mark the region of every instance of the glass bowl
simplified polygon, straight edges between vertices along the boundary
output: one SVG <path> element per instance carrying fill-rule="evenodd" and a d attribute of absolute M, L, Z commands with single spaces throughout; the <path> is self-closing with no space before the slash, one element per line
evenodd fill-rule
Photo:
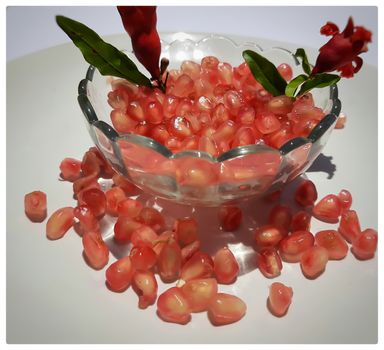
<path fill-rule="evenodd" d="M 307 137 L 296 137 L 277 149 L 261 144 L 243 146 L 232 149 L 216 158 L 205 152 L 192 150 L 175 153 L 151 138 L 134 134 L 119 134 L 110 124 L 110 113 L 112 109 L 107 102 L 107 95 L 111 88 L 111 77 L 103 76 L 91 65 L 78 86 L 78 101 L 85 117 L 87 128 L 95 144 L 116 171 L 128 179 L 144 191 L 153 195 L 179 203 L 197 206 L 218 206 L 264 195 L 277 190 L 307 170 L 322 151 L 334 127 L 340 112 L 341 106 L 336 85 L 326 88 L 312 90 L 316 106 L 324 110 L 325 116 L 315 127 Z M 162 57 L 167 57 L 170 61 L 170 68 L 179 68 L 183 60 L 191 60 L 199 62 L 203 56 L 212 55 L 235 66 L 243 62 L 242 51 L 248 49 L 261 53 L 275 64 L 288 63 L 293 67 L 294 76 L 301 73 L 301 65 L 289 50 L 278 47 L 263 49 L 255 43 L 247 43 L 239 45 L 230 39 L 222 36 L 210 35 L 198 41 L 188 39 L 174 41 L 170 43 L 162 42 Z M 139 70 L 144 71 L 139 64 Z"/>

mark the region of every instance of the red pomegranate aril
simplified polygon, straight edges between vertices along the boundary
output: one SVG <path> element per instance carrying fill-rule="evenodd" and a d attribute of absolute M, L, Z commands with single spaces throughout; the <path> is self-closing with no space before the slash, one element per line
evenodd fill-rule
<path fill-rule="evenodd" d="M 282 190 L 277 190 L 267 194 L 264 198 L 266 201 L 272 203 L 278 201 L 280 199 L 282 192 Z"/>
<path fill-rule="evenodd" d="M 84 255 L 88 264 L 93 268 L 97 270 L 101 269 L 107 265 L 109 260 L 109 249 L 106 243 L 104 242 L 100 233 L 96 231 L 88 231 L 82 236 L 82 240 L 84 252 Z"/>
<path fill-rule="evenodd" d="M 214 128 L 216 128 L 218 127 L 225 122 L 229 120 L 230 120 L 230 113 L 228 109 L 222 103 L 218 103 L 213 109 L 212 114 L 212 123 Z"/>
<path fill-rule="evenodd" d="M 110 179 L 114 176 L 115 172 L 110 163 L 105 157 L 101 151 L 96 147 L 93 147 L 89 148 L 89 151 L 95 154 L 97 158 L 97 160 L 100 166 L 100 172 L 99 177 L 105 178 L 106 179 Z"/>
<path fill-rule="evenodd" d="M 219 208 L 218 215 L 219 221 L 221 229 L 228 232 L 237 230 L 240 226 L 242 221 L 242 212 L 240 208 L 235 206 L 222 206 Z"/>
<path fill-rule="evenodd" d="M 196 252 L 200 250 L 201 244 L 202 243 L 198 240 L 195 241 L 185 246 L 181 249 L 182 263 L 183 266 Z"/>
<path fill-rule="evenodd" d="M 291 227 L 291 231 L 293 232 L 303 230 L 309 231 L 310 229 L 311 215 L 305 211 L 301 210 L 294 214 L 292 218 Z"/>
<path fill-rule="evenodd" d="M 273 247 L 279 244 L 279 242 L 283 239 L 284 235 L 282 228 L 278 227 L 274 225 L 263 225 L 255 230 L 254 235 L 255 242 L 257 247 L 260 248 L 268 248 Z"/>
<path fill-rule="evenodd" d="M 216 143 L 220 143 L 221 141 L 230 142 L 231 142 L 236 132 L 237 128 L 236 124 L 233 120 L 229 120 L 224 122 L 218 127 L 216 131 L 212 136 Z"/>
<path fill-rule="evenodd" d="M 190 307 L 187 300 L 182 292 L 181 288 L 175 287 L 171 287 L 159 296 L 157 303 L 157 313 L 159 317 L 165 321 L 175 323 L 184 324 L 188 323 L 191 319 L 191 312 Z"/>
<path fill-rule="evenodd" d="M 268 103 L 267 107 L 269 112 L 270 112 L 276 115 L 286 115 L 291 112 L 291 111 L 293 107 L 293 99 L 287 96 L 283 95 L 281 96 L 277 96 L 272 98 Z"/>
<path fill-rule="evenodd" d="M 122 133 L 129 133 L 133 131 L 138 122 L 138 121 L 133 119 L 129 116 L 124 113 L 126 112 L 117 109 L 113 110 L 112 109 L 110 116 L 113 127 L 115 128 L 117 132 Z"/>
<path fill-rule="evenodd" d="M 341 215 L 340 222 L 338 230 L 343 237 L 350 243 L 352 243 L 357 236 L 361 233 L 361 229 L 359 219 L 357 214 L 356 211 L 352 210 L 345 210 Z"/>
<path fill-rule="evenodd" d="M 280 74 L 287 82 L 291 80 L 293 76 L 293 72 L 291 67 L 290 65 L 286 63 L 283 63 L 279 65 L 278 64 L 277 69 Z"/>
<path fill-rule="evenodd" d="M 217 144 L 215 140 L 211 137 L 207 136 L 202 136 L 199 138 L 198 145 L 198 149 L 201 151 L 206 152 L 212 156 L 214 157 L 218 157 L 219 153 L 219 149 Z"/>
<path fill-rule="evenodd" d="M 149 226 L 142 224 L 136 229 L 132 232 L 130 239 L 133 246 L 142 246 L 144 245 L 152 247 L 153 242 L 157 240 L 158 236 L 154 230 Z"/>
<path fill-rule="evenodd" d="M 97 219 L 93 214 L 90 208 L 86 205 L 80 205 L 74 208 L 74 217 L 78 219 L 79 220 L 79 224 L 80 234 L 83 234 L 88 231 L 98 231 L 99 229 L 99 223 Z"/>
<path fill-rule="evenodd" d="M 303 230 L 304 231 L 298 231 L 294 232 L 290 235 L 285 237 L 280 241 L 279 246 L 279 252 L 282 259 L 287 262 L 299 262 L 304 251 L 308 250 L 310 248 L 314 245 L 314 237 L 311 232 Z"/>
<path fill-rule="evenodd" d="M 300 205 L 304 207 L 311 206 L 315 203 L 318 197 L 317 190 L 313 182 L 309 180 L 305 180 L 298 186 L 295 192 L 295 201 Z"/>
<path fill-rule="evenodd" d="M 325 230 L 315 233 L 315 241 L 317 245 L 326 248 L 328 252 L 328 258 L 331 260 L 339 260 L 345 258 L 348 252 L 348 246 L 346 242 L 342 236 L 337 231 L 333 230 Z"/>
<path fill-rule="evenodd" d="M 261 273 L 267 278 L 274 278 L 279 276 L 283 267 L 281 258 L 278 252 L 275 248 L 264 248 L 259 251 L 257 257 L 258 267 Z"/>
<path fill-rule="evenodd" d="M 98 219 L 102 218 L 105 214 L 106 210 L 106 197 L 103 191 L 99 189 L 95 188 L 90 188 L 92 189 L 87 189 L 79 192 L 77 196 L 79 205 L 87 205 L 90 209 L 94 216 L 98 218 Z"/>
<path fill-rule="evenodd" d="M 275 132 L 279 130 L 281 125 L 279 121 L 275 115 L 271 113 L 265 113 L 257 116 L 255 121 L 255 125 L 259 132 L 263 134 L 270 134 Z"/>
<path fill-rule="evenodd" d="M 232 83 L 233 77 L 233 70 L 232 66 L 228 63 L 224 62 L 220 62 L 217 66 L 217 68 L 219 80 L 222 84 L 230 85 Z"/>
<path fill-rule="evenodd" d="M 292 300 L 293 295 L 293 291 L 291 287 L 288 287 L 282 283 L 278 282 L 274 282 L 270 287 L 269 292 L 268 303 L 268 307 L 271 313 L 275 316 L 279 317 L 284 316 L 287 312 Z"/>
<path fill-rule="evenodd" d="M 42 222 L 46 219 L 47 215 L 47 198 L 45 193 L 41 191 L 34 191 L 29 193 L 24 196 L 24 207 L 26 216 L 33 222 Z"/>
<path fill-rule="evenodd" d="M 157 262 L 157 266 L 159 274 L 163 282 L 168 283 L 176 281 L 179 278 L 181 269 L 181 250 L 175 239 L 171 238 L 165 243 L 158 257 Z"/>
<path fill-rule="evenodd" d="M 82 176 L 94 175 L 97 176 L 100 174 L 101 169 L 100 162 L 98 158 L 95 153 L 91 151 L 87 151 L 84 155 L 81 164 L 81 170 Z"/>
<path fill-rule="evenodd" d="M 120 201 L 117 206 L 117 211 L 119 216 L 124 215 L 122 216 L 127 216 L 131 218 L 133 218 L 137 217 L 140 213 L 143 207 L 143 204 L 137 200 L 131 199 L 132 198 L 127 198 Z"/>
<path fill-rule="evenodd" d="M 352 202 L 352 196 L 351 194 L 348 190 L 344 189 L 343 189 L 339 192 L 338 197 L 340 202 L 343 210 L 348 210 L 351 208 Z"/>
<path fill-rule="evenodd" d="M 233 283 L 236 279 L 239 273 L 239 265 L 235 257 L 231 251 L 227 247 L 223 247 L 217 251 L 214 257 L 214 272 L 216 279 L 218 283 L 227 284 Z"/>
<path fill-rule="evenodd" d="M 150 269 L 155 265 L 157 260 L 157 256 L 156 254 L 151 247 L 144 245 L 142 246 L 135 246 L 131 249 L 130 254 L 131 261 L 134 268 L 138 270 L 145 271 Z"/>
<path fill-rule="evenodd" d="M 352 243 L 352 248 L 351 250 L 357 259 L 364 260 L 371 259 L 374 257 L 377 247 L 377 243 L 378 239 L 377 235 L 377 231 L 372 229 L 366 229 L 357 235 L 354 239 Z"/>
<path fill-rule="evenodd" d="M 289 231 L 291 225 L 292 219 L 292 215 L 291 210 L 289 207 L 279 204 L 274 207 L 270 211 L 268 223 L 274 226 L 284 229 L 286 233 Z"/>
<path fill-rule="evenodd" d="M 247 308 L 245 303 L 239 298 L 233 295 L 228 294 L 224 293 L 217 293 L 212 300 L 208 307 L 208 315 L 209 319 L 213 325 L 218 326 L 224 325 L 236 322 L 240 320 L 245 315 Z"/>
<path fill-rule="evenodd" d="M 60 176 L 65 180 L 72 182 L 80 178 L 81 174 L 81 161 L 78 160 L 73 158 L 66 158 L 61 162 L 60 166 L 60 170 L 61 172 Z"/>
<path fill-rule="evenodd" d="M 172 90 L 172 92 L 175 96 L 180 97 L 188 97 L 189 94 L 193 92 L 194 82 L 188 75 L 184 74 L 183 74 L 178 77 Z"/>
<path fill-rule="evenodd" d="M 147 136 L 149 136 L 149 134 L 151 130 L 151 125 L 150 123 L 146 121 L 141 121 L 143 122 L 139 122 L 135 127 L 133 132 L 138 135 Z"/>
<path fill-rule="evenodd" d="M 313 246 L 304 252 L 301 257 L 300 262 L 301 268 L 303 273 L 306 277 L 311 279 L 316 278 L 325 270 L 328 259 L 328 251 L 326 248 L 319 246 Z"/>
<path fill-rule="evenodd" d="M 238 129 L 235 135 L 230 148 L 234 148 L 254 144 L 256 140 L 252 128 L 248 127 L 240 127 L 242 128 Z"/>
<path fill-rule="evenodd" d="M 198 149 L 199 137 L 195 135 L 186 138 L 181 142 L 180 147 L 183 150 L 196 150 Z"/>
<path fill-rule="evenodd" d="M 106 278 L 106 282 L 109 289 L 115 292 L 121 292 L 127 289 L 131 283 L 134 271 L 133 265 L 129 256 L 127 256 L 118 260 L 110 265 L 107 269 L 105 273 Z"/>
<path fill-rule="evenodd" d="M 164 218 L 161 213 L 157 210 L 153 208 L 149 207 L 144 207 L 140 212 L 140 213 L 136 218 L 137 221 L 142 223 L 142 224 L 150 226 L 154 231 L 158 233 L 162 231 L 163 230 L 165 226 L 165 222 Z"/>
<path fill-rule="evenodd" d="M 185 262 L 181 269 L 180 278 L 185 281 L 202 278 L 208 278 L 213 275 L 214 267 L 214 263 L 210 255 L 201 251 L 197 251 L 190 259 Z"/>
<path fill-rule="evenodd" d="M 126 199 L 126 195 L 124 191 L 119 187 L 113 187 L 111 188 L 105 192 L 106 200 L 106 211 L 109 215 L 113 216 L 117 216 L 119 215 L 118 210 L 118 205 L 122 200 Z"/>
<path fill-rule="evenodd" d="M 123 176 L 119 174 L 115 174 L 114 176 L 113 174 L 112 180 L 115 186 L 121 188 L 127 196 L 129 196 L 133 195 L 137 191 L 137 187 Z"/>
<path fill-rule="evenodd" d="M 157 296 L 158 285 L 154 273 L 151 271 L 135 271 L 132 280 L 132 286 L 135 291 L 139 297 L 139 301 L 138 305 L 140 309 L 144 309 L 151 305 L 155 303 Z"/>
<path fill-rule="evenodd" d="M 180 67 L 180 69 L 182 74 L 187 74 L 190 78 L 194 80 L 198 78 L 200 74 L 200 66 L 199 64 L 192 61 L 183 61 Z"/>
<path fill-rule="evenodd" d="M 214 56 L 205 56 L 201 61 L 201 68 L 204 69 L 214 69 L 218 68 L 219 63 L 220 63 L 218 59 Z"/>
<path fill-rule="evenodd" d="M 186 282 L 181 288 L 183 295 L 187 299 L 189 307 L 191 312 L 195 313 L 205 311 L 207 311 L 209 305 L 217 293 L 218 289 L 217 281 L 213 278 L 209 278 L 205 279 L 197 279 Z"/>
<path fill-rule="evenodd" d="M 73 226 L 74 220 L 74 208 L 70 207 L 65 207 L 57 210 L 50 216 L 46 224 L 46 234 L 48 239 L 53 240 L 59 239 L 63 237 L 68 230 Z"/>
<path fill-rule="evenodd" d="M 114 226 L 114 241 L 120 244 L 125 244 L 130 242 L 131 240 L 132 233 L 136 230 L 142 226 L 142 224 L 135 221 L 132 218 L 124 216 L 119 216 Z"/>
<path fill-rule="evenodd" d="M 140 122 L 145 120 L 146 118 L 146 116 L 140 102 L 138 101 L 131 101 L 127 107 L 126 112 L 127 117 L 129 116 L 133 120 L 137 122 Z"/>
<path fill-rule="evenodd" d="M 160 124 L 155 126 L 151 129 L 151 130 L 149 134 L 150 137 L 159 142 L 163 144 L 169 139 L 170 135 L 165 125 L 164 124 Z"/>
<path fill-rule="evenodd" d="M 174 223 L 173 229 L 176 235 L 177 239 L 178 242 L 181 248 L 182 248 L 195 241 L 198 239 L 198 224 L 196 220 L 193 218 L 187 217 L 185 218 L 177 219 Z"/>
<path fill-rule="evenodd" d="M 155 125 L 162 123 L 163 119 L 163 108 L 160 102 L 158 101 L 151 101 L 146 104 L 145 109 L 146 116 L 146 120 L 152 124 Z"/>
<path fill-rule="evenodd" d="M 152 248 L 158 257 L 165 244 L 169 243 L 168 242 L 171 238 L 176 239 L 173 231 L 163 231 L 152 244 Z"/>
<path fill-rule="evenodd" d="M 234 90 L 229 90 L 224 94 L 223 98 L 223 102 L 225 106 L 231 113 L 231 114 L 236 115 L 242 106 L 243 104 L 242 98 L 240 93 Z"/>
<path fill-rule="evenodd" d="M 81 177 L 73 182 L 73 191 L 76 197 L 78 193 L 87 189 L 94 188 L 100 189 L 100 186 L 97 181 L 97 177 L 94 173 L 84 177 Z"/>
<path fill-rule="evenodd" d="M 338 197 L 332 194 L 326 196 L 319 201 L 314 207 L 312 211 L 313 216 L 317 218 L 318 220 L 329 223 L 337 223 L 342 212 L 342 206 Z"/>

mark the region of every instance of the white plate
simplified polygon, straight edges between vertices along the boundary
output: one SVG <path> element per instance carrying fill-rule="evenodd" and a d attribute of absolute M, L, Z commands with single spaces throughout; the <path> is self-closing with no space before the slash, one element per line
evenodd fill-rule
<path fill-rule="evenodd" d="M 205 314 L 194 314 L 190 323 L 184 326 L 162 322 L 156 315 L 155 305 L 143 311 L 137 308 L 137 295 L 130 289 L 120 294 L 110 292 L 104 285 L 104 271 L 94 271 L 83 262 L 81 239 L 72 230 L 60 241 L 48 241 L 45 236 L 45 224 L 31 224 L 23 213 L 23 195 L 35 189 L 47 192 L 49 214 L 59 207 L 76 204 L 71 197 L 71 184 L 58 181 L 58 165 L 63 158 L 70 156 L 79 158 L 92 143 L 83 123 L 81 112 L 77 104 L 77 84 L 84 75 L 87 66 L 78 50 L 70 43 L 42 51 L 11 62 L 7 67 L 7 343 L 373 343 L 377 342 L 377 258 L 367 261 L 357 261 L 351 253 L 342 261 L 330 261 L 325 273 L 314 281 L 304 278 L 297 264 L 285 264 L 281 276 L 274 280 L 265 279 L 257 269 L 251 269 L 240 276 L 234 285 L 220 286 L 220 290 L 236 294 L 247 303 L 248 311 L 244 319 L 235 324 L 223 327 L 215 327 L 210 324 Z M 318 170 L 307 173 L 308 177 L 316 183 L 320 197 L 347 188 L 353 193 L 353 207 L 359 214 L 362 228 L 377 228 L 377 69 L 365 64 L 355 78 L 340 82 L 340 98 L 348 118 L 345 130 L 335 130 L 323 153 L 337 167 L 331 180 L 325 171 L 330 165 L 326 162 L 317 162 Z M 195 214 L 202 223 L 202 235 L 209 237 L 206 241 L 235 243 L 238 234 L 245 235 L 251 226 L 259 208 L 248 206 L 246 223 L 237 235 L 216 233 L 215 209 L 197 210 Z M 266 310 L 268 287 L 276 279 L 294 288 L 293 302 L 287 315 L 277 319 Z M 159 201 L 158 205 L 174 215 L 189 212 L 189 208 Z M 233 37 L 235 41 L 254 41 L 265 47 L 279 45 L 295 50 L 292 45 L 257 39 Z M 116 45 L 125 48 L 127 41 L 125 34 L 107 38 Z M 313 232 L 333 225 L 325 225 L 313 219 Z M 312 63 L 316 55 L 316 50 L 307 49 Z M 166 288 L 160 282 L 159 293 Z M 165 40 L 170 41 L 171 35 L 164 35 Z M 192 34 L 192 39 L 198 39 L 200 35 Z"/>

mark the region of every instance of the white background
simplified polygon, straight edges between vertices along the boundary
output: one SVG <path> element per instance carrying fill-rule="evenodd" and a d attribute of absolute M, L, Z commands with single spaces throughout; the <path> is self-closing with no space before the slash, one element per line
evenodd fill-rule
<path fill-rule="evenodd" d="M 328 21 L 333 21 L 343 29 L 350 14 L 354 18 L 355 24 L 367 27 L 374 33 L 372 43 L 369 47 L 369 52 L 363 55 L 365 62 L 377 66 L 377 8 L 373 6 L 369 7 L 336 7 L 332 6 L 316 7 L 312 6 L 288 7 L 277 6 L 269 7 L 265 6 L 241 7 L 226 6 L 220 7 L 189 7 L 159 6 L 158 11 L 158 31 L 204 32 L 230 34 L 264 38 L 285 42 L 289 42 L 316 48 L 322 46 L 328 39 L 320 34 L 318 29 Z M 57 14 L 65 15 L 84 23 L 93 29 L 102 36 L 122 33 L 124 30 L 116 8 L 102 6 L 76 7 L 72 6 L 68 7 L 17 7 L 9 6 L 7 10 L 7 61 L 11 60 L 42 49 L 70 41 L 58 27 L 54 19 Z"/>

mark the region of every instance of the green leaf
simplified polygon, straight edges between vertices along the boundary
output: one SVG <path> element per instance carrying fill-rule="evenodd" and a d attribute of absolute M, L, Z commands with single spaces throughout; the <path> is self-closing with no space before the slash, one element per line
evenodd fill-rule
<path fill-rule="evenodd" d="M 62 16 L 56 16 L 56 21 L 59 26 L 69 37 L 82 53 L 86 61 L 97 68 L 102 75 L 110 75 L 126 79 L 133 83 L 150 87 L 152 87 L 151 81 L 137 69 L 137 67 L 134 62 L 129 59 L 126 55 L 110 44 L 103 41 L 97 33 L 83 24 L 69 18 Z"/>
<path fill-rule="evenodd" d="M 340 76 L 332 74 L 322 73 L 318 74 L 317 74 L 302 84 L 300 90 L 298 94 L 298 96 L 302 95 L 307 92 L 314 88 L 321 88 L 332 85 L 336 83 L 340 80 Z"/>
<path fill-rule="evenodd" d="M 302 48 L 298 48 L 300 49 L 297 49 L 295 54 L 294 55 L 295 57 L 300 58 L 301 58 L 302 62 L 302 67 L 305 73 L 309 75 L 311 74 L 311 70 L 312 70 L 307 58 L 307 56 L 304 49 Z"/>
<path fill-rule="evenodd" d="M 255 52 L 250 50 L 243 51 L 243 56 L 256 80 L 269 92 L 273 95 L 276 96 L 284 95 L 287 84 L 285 80 L 281 76 L 274 64 L 262 56 Z"/>
<path fill-rule="evenodd" d="M 287 85 L 285 91 L 285 95 L 289 97 L 294 97 L 297 90 L 300 85 L 304 82 L 310 78 L 307 75 L 303 74 L 301 74 L 290 81 Z"/>

